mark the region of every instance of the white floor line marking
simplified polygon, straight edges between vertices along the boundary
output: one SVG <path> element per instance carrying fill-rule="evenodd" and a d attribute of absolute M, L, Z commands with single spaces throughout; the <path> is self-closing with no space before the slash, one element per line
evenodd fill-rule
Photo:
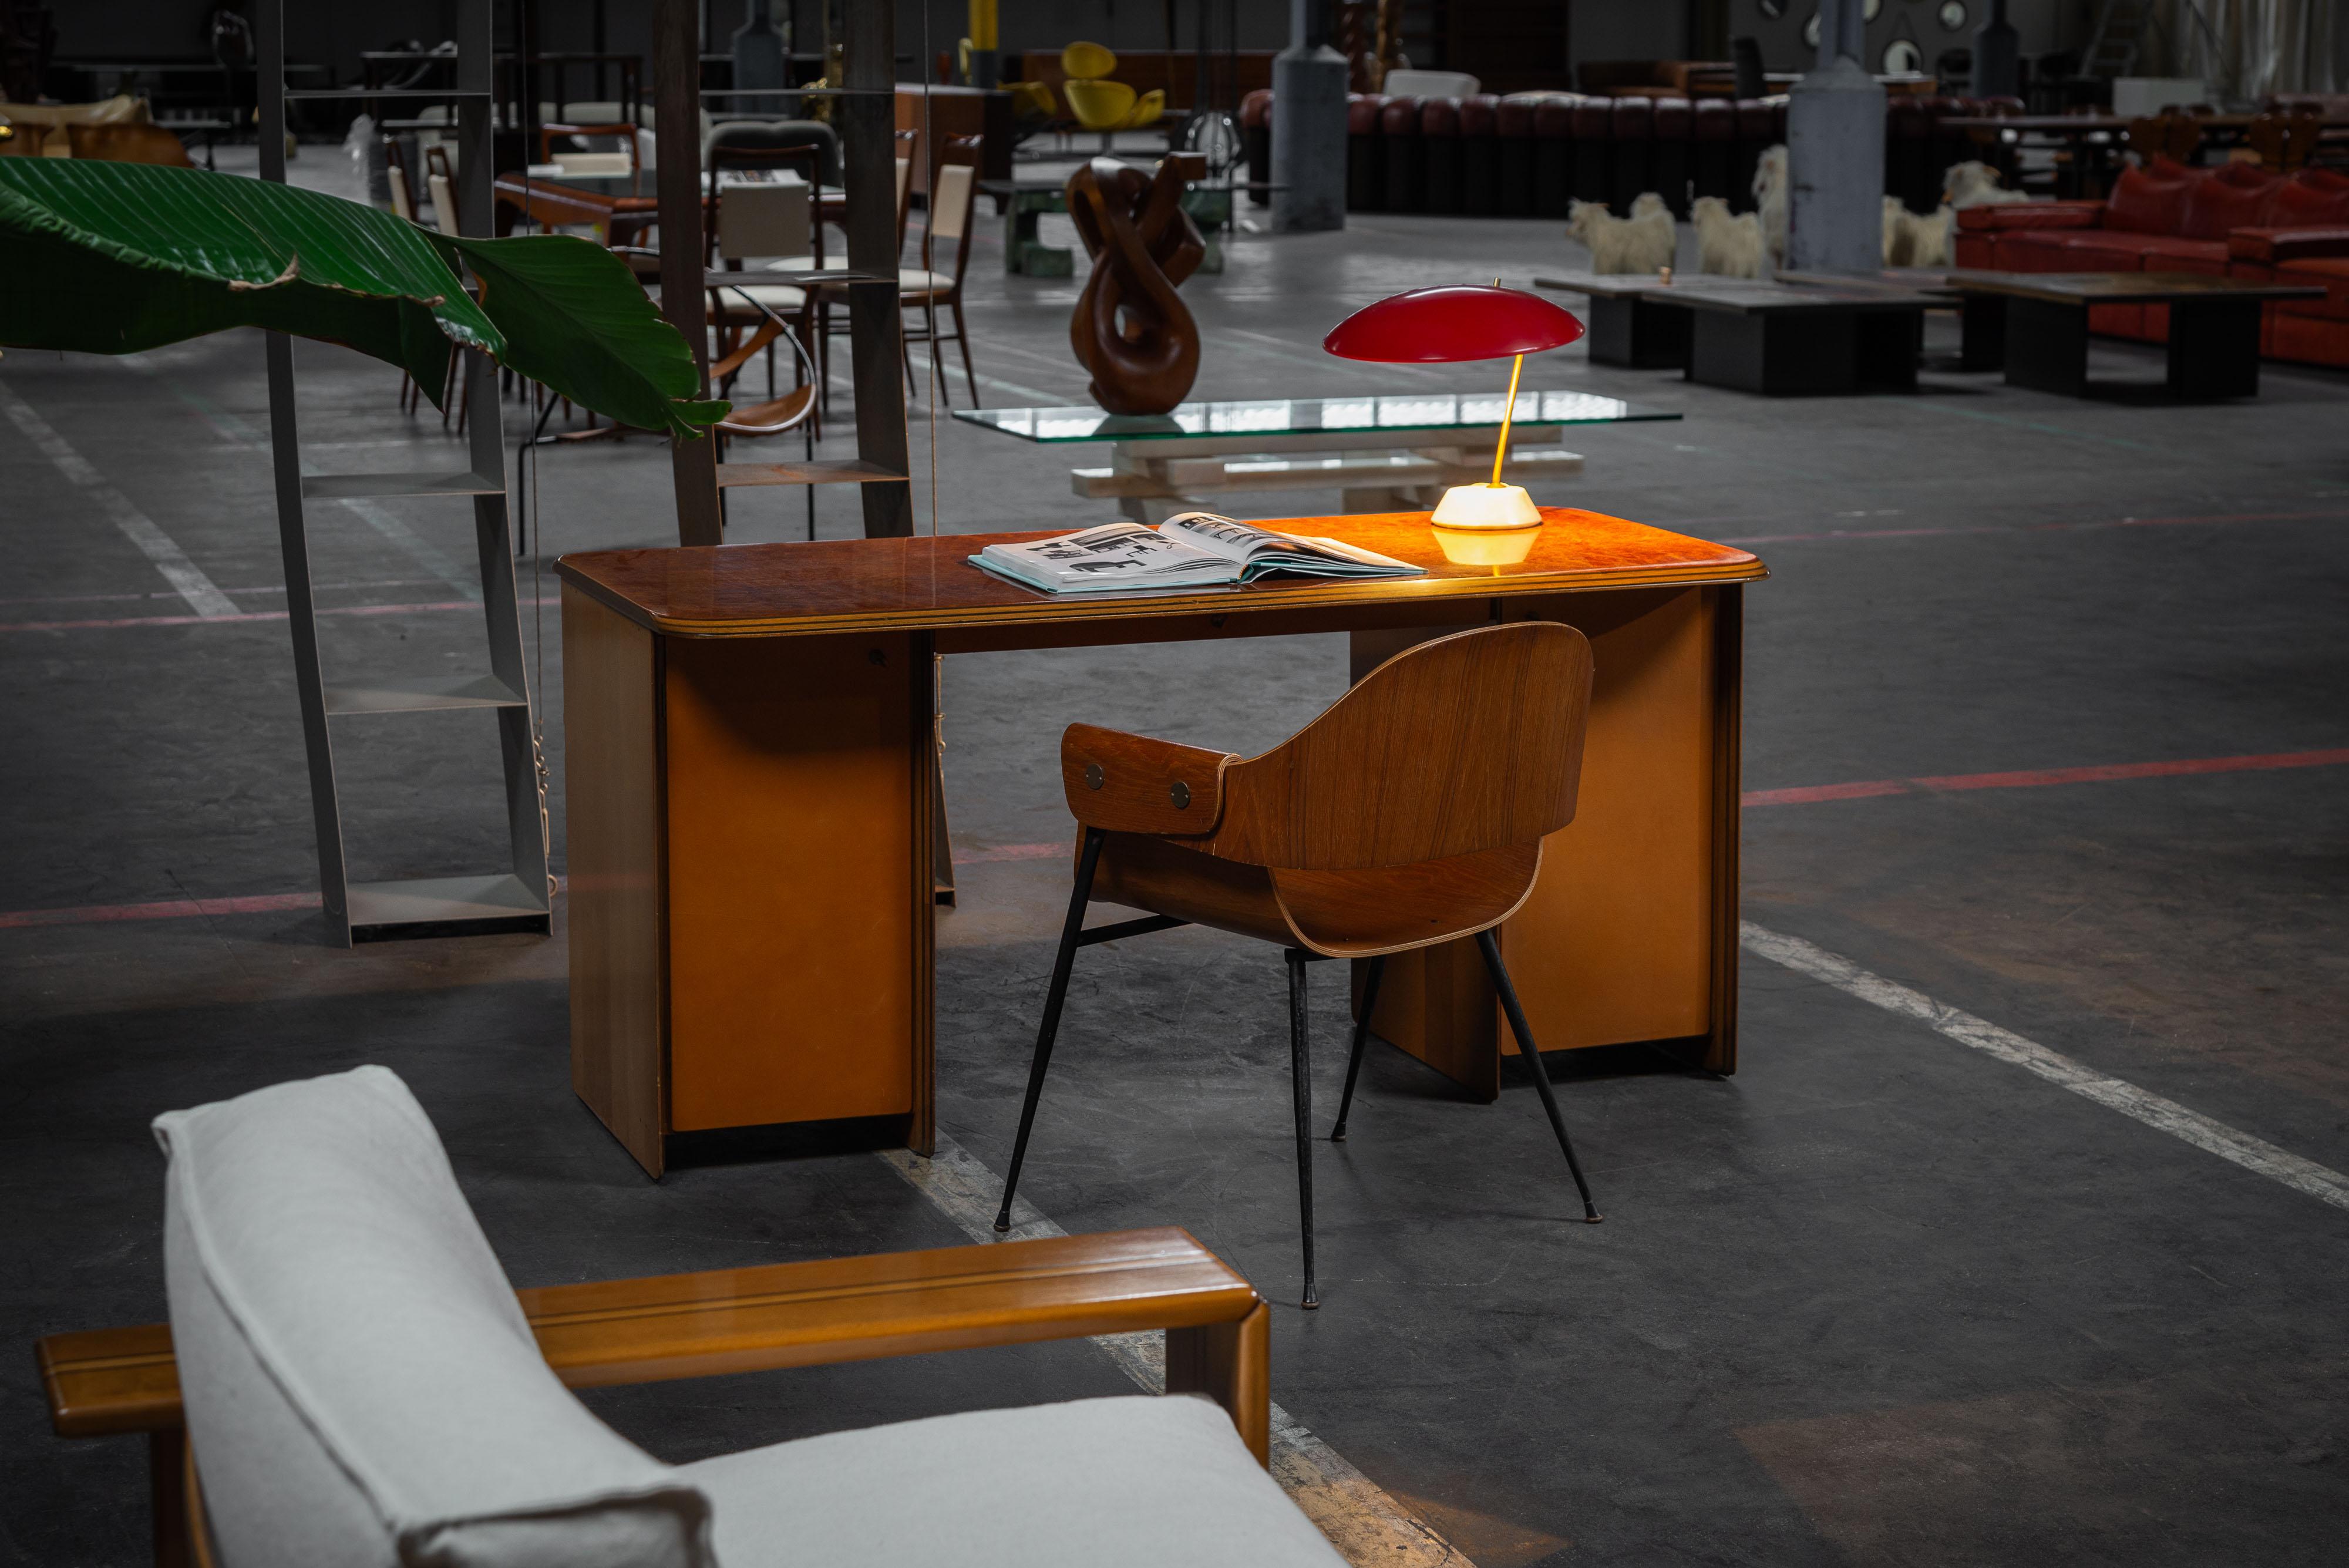
<path fill-rule="evenodd" d="M 71 483 L 81 489 L 157 569 L 199 617 L 209 618 L 239 614 L 237 607 L 160 528 L 102 475 L 11 388 L 0 383 L 0 410 Z"/>
<path fill-rule="evenodd" d="M 1069 400 L 1060 395 L 978 373 L 975 379 L 983 387 L 1050 406 L 1064 406 Z M 932 361 L 926 354 L 908 351 L 907 356 L 913 368 L 920 377 L 919 388 L 928 389 Z M 939 370 L 942 379 L 950 374 L 942 366 Z M 959 369 L 950 373 L 959 376 Z"/>
<path fill-rule="evenodd" d="M 2349 1210 L 2349 1177 L 2117 1078 L 2105 1075 L 2066 1055 L 1867 971 L 1849 961 L 1802 940 L 1743 921 L 1741 937 L 1745 949 L 1887 1011 L 1921 1022 L 1950 1039 L 2029 1071 L 2054 1084 L 2216 1156 L 2340 1209 Z"/>
<path fill-rule="evenodd" d="M 344 498 L 331 503 L 345 507 L 395 547 L 463 597 L 478 601 L 482 594 L 477 576 L 410 528 L 408 524 L 384 508 L 364 499 Z M 118 361 L 127 369 L 165 381 L 170 390 L 227 441 L 258 452 L 269 452 L 272 442 L 249 423 L 169 378 L 166 370 L 139 356 L 124 356 Z M 301 467 L 306 476 L 328 472 L 310 459 L 309 452 L 324 449 L 413 445 L 406 442 L 347 442 L 339 443 L 305 443 Z"/>
<path fill-rule="evenodd" d="M 1470 1560 L 1276 1404 L 1271 1408 L 1272 1473 L 1284 1489 L 1355 1568 L 1475 1568 Z M 1067 1235 L 1065 1231 L 1022 1198 L 1014 1202 L 1012 1231 L 1000 1237 L 992 1230 L 1002 1188 L 1001 1179 L 943 1133 L 935 1157 L 926 1160 L 906 1149 L 883 1151 L 878 1155 L 975 1241 L 983 1243 Z M 1163 1335 L 1153 1332 L 1099 1336 L 1093 1339 L 1136 1384 L 1150 1393 L 1162 1393 L 1164 1384 Z"/>

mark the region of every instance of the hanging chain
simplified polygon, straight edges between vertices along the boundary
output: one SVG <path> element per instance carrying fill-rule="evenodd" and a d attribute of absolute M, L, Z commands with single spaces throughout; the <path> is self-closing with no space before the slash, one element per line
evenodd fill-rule
<path fill-rule="evenodd" d="M 544 549 L 540 520 L 540 481 L 537 459 L 536 419 L 533 420 L 523 459 L 529 465 L 529 530 L 533 594 L 533 684 L 536 699 L 529 707 L 532 756 L 548 907 L 553 909 L 558 880 L 552 869 L 552 845 L 549 798 L 551 773 L 546 755 L 543 704 L 546 695 L 544 678 L 543 599 L 541 575 Z M 543 385 L 532 380 L 533 414 L 536 416 L 547 394 Z"/>

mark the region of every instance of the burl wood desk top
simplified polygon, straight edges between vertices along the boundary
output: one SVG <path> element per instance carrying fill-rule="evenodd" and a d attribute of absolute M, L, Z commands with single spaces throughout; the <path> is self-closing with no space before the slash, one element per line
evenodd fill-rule
<path fill-rule="evenodd" d="M 1505 566 L 1466 566 L 1447 561 L 1424 513 L 1373 514 L 1267 520 L 1265 526 L 1285 532 L 1337 538 L 1423 566 L 1424 577 L 1364 581 L 1278 576 L 1243 586 L 1123 595 L 1046 596 L 982 572 L 967 559 L 988 544 L 1043 539 L 1073 530 L 589 552 L 564 556 L 555 565 L 561 578 L 625 618 L 658 634 L 691 638 L 742 638 L 1163 618 L 1757 580 L 1768 573 L 1754 554 L 1598 513 L 1543 507 L 1545 524 L 1525 562 Z"/>

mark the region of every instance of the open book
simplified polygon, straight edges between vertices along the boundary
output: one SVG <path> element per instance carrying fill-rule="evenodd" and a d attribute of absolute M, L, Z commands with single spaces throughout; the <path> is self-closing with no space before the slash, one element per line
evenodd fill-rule
<path fill-rule="evenodd" d="M 1156 529 L 1126 521 L 1024 545 L 991 545 L 969 558 L 976 566 L 1046 593 L 1126 592 L 1245 583 L 1273 571 L 1336 577 L 1375 577 L 1423 576 L 1422 568 L 1332 539 L 1287 535 L 1204 512 L 1174 515 Z"/>

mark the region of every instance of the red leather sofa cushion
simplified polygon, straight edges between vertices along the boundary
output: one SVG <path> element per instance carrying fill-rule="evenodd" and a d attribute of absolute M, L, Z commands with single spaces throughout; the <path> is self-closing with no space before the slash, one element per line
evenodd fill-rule
<path fill-rule="evenodd" d="M 1387 137 L 1407 137 L 1416 133 L 1423 100 L 1416 96 L 1405 95 L 1387 98 L 1380 115 L 1379 129 Z"/>
<path fill-rule="evenodd" d="M 1649 98 L 1634 96 L 1611 99 L 1611 131 L 1617 140 L 1646 140 L 1653 134 L 1653 105 Z"/>
<path fill-rule="evenodd" d="M 1773 130 L 1773 117 L 1771 104 L 1764 99 L 1739 99 L 1735 104 L 1736 129 L 1738 140 L 1753 142 L 1766 142 L 1771 137 Z"/>
<path fill-rule="evenodd" d="M 1490 136 L 1496 133 L 1499 100 L 1495 95 L 1474 95 L 1458 101 L 1460 117 L 1459 130 L 1464 137 Z"/>
<path fill-rule="evenodd" d="M 2349 224 L 2324 228 L 2248 228 L 2230 231 L 2227 243 L 2230 255 L 2237 260 L 2269 264 L 2318 257 L 2349 256 Z"/>
<path fill-rule="evenodd" d="M 1243 129 L 1256 129 L 1267 127 L 1269 123 L 1273 96 L 1270 88 L 1259 88 L 1250 92 L 1241 100 L 1240 121 Z"/>
<path fill-rule="evenodd" d="M 1734 140 L 1736 130 L 1736 112 L 1734 105 L 1726 99 L 1697 99 L 1692 106 L 1691 139 L 1702 140 Z"/>
<path fill-rule="evenodd" d="M 2225 242 L 2191 239 L 2182 236 L 2133 236 L 2134 247 L 2139 254 L 2141 269 L 2147 272 L 2179 273 L 2223 276 L 2227 275 L 2228 252 Z"/>
<path fill-rule="evenodd" d="M 1382 94 L 1349 95 L 1348 107 L 1348 131 L 1350 135 L 1371 135 L 1379 132 L 1381 114 L 1388 100 Z"/>
<path fill-rule="evenodd" d="M 2169 232 L 2192 239 L 2223 243 L 2232 228 L 2258 226 L 2268 222 L 2267 213 L 2282 179 L 2248 162 L 2229 162 L 2193 185 L 2188 193 L 2182 222 Z"/>
<path fill-rule="evenodd" d="M 2013 202 L 1971 207 L 1957 213 L 1960 231 L 2013 231 L 2027 229 L 2089 229 L 2097 227 L 2105 211 L 2105 202 L 2091 201 Z"/>
<path fill-rule="evenodd" d="M 1461 99 L 1430 96 L 1421 100 L 1417 127 L 1422 135 L 1456 138 L 1460 134 Z"/>
<path fill-rule="evenodd" d="M 1573 105 L 1571 119 L 1571 134 L 1577 140 L 1612 139 L 1613 100 L 1607 99 L 1585 99 Z"/>
<path fill-rule="evenodd" d="M 1692 108 L 1688 99 L 1672 96 L 1661 96 L 1653 100 L 1652 115 L 1653 135 L 1658 140 L 1685 140 L 1690 137 Z"/>
<path fill-rule="evenodd" d="M 2178 234 L 2193 179 L 2185 168 L 2166 159 L 2157 159 L 2151 166 L 2127 169 L 2116 180 L 2104 213 L 2102 226 L 2112 231 L 2153 234 Z"/>
<path fill-rule="evenodd" d="M 2349 225 L 2349 177 L 2329 169 L 2311 167 L 2276 189 L 2266 223 L 2280 227 Z"/>
<path fill-rule="evenodd" d="M 2139 240 L 2153 238 L 2126 234 L 2103 234 L 2092 232 L 2084 235 L 2066 235 L 2051 247 L 2044 247 L 2055 258 L 2033 270 L 2091 273 L 2101 272 L 2134 272 L 2150 270 Z"/>
<path fill-rule="evenodd" d="M 1529 138 L 1535 134 L 1537 110 L 1541 106 L 1540 100 L 1519 95 L 1507 95 L 1500 99 L 1497 107 L 1495 130 L 1498 135 L 1507 138 Z"/>
<path fill-rule="evenodd" d="M 2349 321 L 2349 256 L 2287 262 L 2276 267 L 2274 280 L 2280 284 L 2321 284 L 2328 289 L 2324 299 L 2279 301 L 2276 309 L 2284 316 Z"/>
<path fill-rule="evenodd" d="M 1996 269 L 2023 272 L 2054 272 L 2092 270 L 2069 257 L 2065 241 L 2073 236 L 2072 232 L 2057 230 L 2021 230 L 1995 234 L 1992 265 Z M 2132 262 L 2122 270 L 2137 270 Z"/>

